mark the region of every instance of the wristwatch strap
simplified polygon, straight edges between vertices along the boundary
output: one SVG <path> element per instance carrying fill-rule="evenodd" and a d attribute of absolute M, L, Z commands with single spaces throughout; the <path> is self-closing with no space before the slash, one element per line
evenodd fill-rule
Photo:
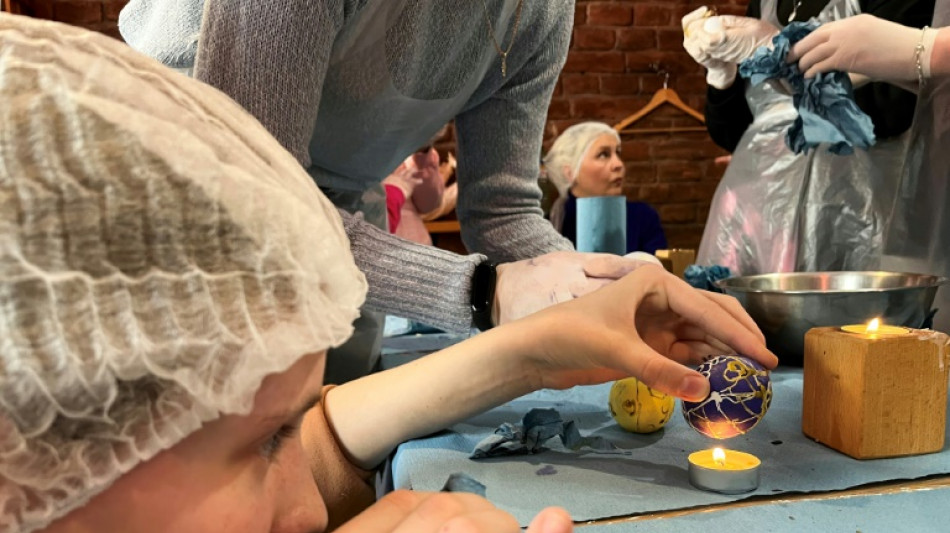
<path fill-rule="evenodd" d="M 481 331 L 485 331 L 495 326 L 492 319 L 496 285 L 496 264 L 487 260 L 476 265 L 472 280 L 471 299 L 472 321 L 473 326 Z"/>

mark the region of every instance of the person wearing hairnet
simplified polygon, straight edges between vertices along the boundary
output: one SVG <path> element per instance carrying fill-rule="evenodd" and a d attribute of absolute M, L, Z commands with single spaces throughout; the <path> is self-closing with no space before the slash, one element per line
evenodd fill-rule
<path fill-rule="evenodd" d="M 312 532 L 333 528 L 344 533 L 459 530 L 488 533 L 521 531 L 516 520 L 479 496 L 397 492 L 374 504 L 370 473 L 393 446 L 540 387 L 561 388 L 635 375 L 657 389 L 693 400 L 708 395 L 709 382 L 689 367 L 710 353 L 736 349 L 772 368 L 777 363 L 754 324 L 733 299 L 697 291 L 656 266 L 645 266 L 617 282 L 610 291 L 599 291 L 500 327 L 420 361 L 335 388 L 322 386 L 325 352 L 348 338 L 368 286 L 355 264 L 339 214 L 296 161 L 253 117 L 219 91 L 173 72 L 106 36 L 57 23 L 0 13 L 0 243 L 0 533 L 116 531 L 153 532 Z M 573 523 L 562 509 L 545 509 L 526 530 L 531 533 L 568 533 Z"/>
<path fill-rule="evenodd" d="M 781 80 L 770 80 L 753 87 L 736 77 L 737 65 L 763 46 L 769 45 L 779 29 L 792 22 L 814 20 L 825 23 L 868 12 L 914 26 L 924 26 L 933 14 L 933 0 L 895 1 L 849 0 L 764 0 L 749 3 L 748 17 L 711 16 L 700 9 L 683 18 L 685 49 L 707 69 L 707 125 L 713 140 L 734 154 L 715 195 L 696 261 L 703 265 L 720 264 L 742 274 L 797 271 L 870 270 L 879 268 L 889 203 L 903 159 L 915 95 L 883 82 L 866 84 L 867 78 L 852 74 L 857 104 L 872 120 L 878 143 L 867 151 L 857 150 L 848 156 L 830 153 L 824 145 L 798 155 L 786 147 L 785 133 L 798 116 L 789 89 Z"/>
<path fill-rule="evenodd" d="M 577 198 L 603 196 L 621 196 L 625 172 L 624 163 L 620 156 L 621 141 L 618 133 L 609 125 L 598 122 L 584 122 L 569 127 L 556 139 L 543 159 L 548 178 L 557 189 L 559 194 L 558 198 L 552 206 L 550 218 L 554 227 L 576 245 Z M 626 223 L 627 253 L 642 252 L 653 254 L 659 249 L 666 249 L 667 242 L 656 210 L 646 203 L 628 201 L 626 207 Z"/>
<path fill-rule="evenodd" d="M 895 271 L 927 273 L 950 277 L 950 158 L 947 153 L 950 143 L 950 125 L 946 112 L 950 107 L 950 27 L 950 2 L 941 1 L 936 4 L 932 28 L 919 29 L 864 15 L 824 25 L 795 45 L 789 55 L 789 61 L 797 62 L 807 77 L 833 70 L 845 70 L 901 85 L 918 93 L 918 102 L 906 162 L 902 169 L 885 240 L 882 268 Z M 934 329 L 950 333 L 950 290 L 945 287 L 938 290 L 935 305 Z"/>
<path fill-rule="evenodd" d="M 118 26 L 125 40 L 135 48 L 224 91 L 252 113 L 294 155 L 343 214 L 356 260 L 371 285 L 366 307 L 456 332 L 491 328 L 502 317 L 514 318 L 597 288 L 608 281 L 603 275 L 630 271 L 641 263 L 620 258 L 577 254 L 543 217 L 537 165 L 548 105 L 567 54 L 572 28 L 574 1 L 476 0 L 461 3 L 438 0 L 294 0 L 278 2 L 203 0 L 131 0 L 121 13 Z M 472 255 L 462 256 L 400 240 L 385 232 L 385 197 L 380 182 L 414 150 L 454 118 L 458 141 L 458 213 L 463 241 Z M 367 372 L 369 365 L 351 354 L 330 359 L 330 376 L 341 381 Z M 375 333 L 366 334 L 367 345 L 378 344 Z M 353 353 L 365 352 L 365 346 L 353 346 Z"/>

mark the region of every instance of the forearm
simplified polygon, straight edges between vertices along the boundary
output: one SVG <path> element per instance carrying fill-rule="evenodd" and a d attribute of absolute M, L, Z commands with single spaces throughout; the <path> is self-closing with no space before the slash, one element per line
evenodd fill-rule
<path fill-rule="evenodd" d="M 940 28 L 937 32 L 934 41 L 930 61 L 931 77 L 938 78 L 945 77 L 950 75 L 950 27 L 945 28 Z"/>
<path fill-rule="evenodd" d="M 460 114 L 456 119 L 458 143 L 458 212 L 463 239 L 468 249 L 486 255 L 496 262 L 507 262 L 531 258 L 558 250 L 569 250 L 573 248 L 544 218 L 540 205 L 541 191 L 538 183 L 543 135 L 548 106 L 566 56 L 571 33 L 570 15 L 566 15 L 563 20 L 545 36 L 529 59 L 512 72 L 499 90 L 488 98 Z"/>
<path fill-rule="evenodd" d="M 357 266 L 366 275 L 369 286 L 366 305 L 373 310 L 409 318 L 456 333 L 470 331 L 472 321 L 470 296 L 472 275 L 477 264 L 485 260 L 484 256 L 476 255 L 463 256 L 433 247 L 412 243 L 389 234 L 363 221 L 361 217 L 355 216 L 340 210 L 344 225 Z"/>
<path fill-rule="evenodd" d="M 523 334 L 513 335 L 509 327 L 501 327 L 483 333 L 455 346 L 387 371 L 371 375 L 335 388 L 326 397 L 326 413 L 341 448 L 356 466 L 367 468 L 377 465 L 401 442 L 431 433 L 534 390 L 529 371 L 517 354 L 525 353 L 528 345 Z"/>

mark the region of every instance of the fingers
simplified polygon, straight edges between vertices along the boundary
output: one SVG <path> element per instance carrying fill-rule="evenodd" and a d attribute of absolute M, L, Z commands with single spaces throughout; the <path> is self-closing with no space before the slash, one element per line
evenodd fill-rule
<path fill-rule="evenodd" d="M 820 71 L 813 68 L 816 65 L 830 58 L 834 51 L 834 47 L 829 44 L 830 35 L 826 26 L 816 30 L 799 41 L 791 48 L 786 60 L 789 64 L 797 62 L 801 71 L 805 73 L 807 77 L 812 77 Z M 811 71 L 811 76 L 808 75 Z"/>
<path fill-rule="evenodd" d="M 485 499 L 476 495 L 461 493 L 424 493 L 409 491 L 396 491 L 388 495 L 352 520 L 336 530 L 340 533 L 359 533 L 365 531 L 373 531 L 399 533 L 422 533 L 451 532 L 455 531 L 469 533 L 520 532 L 519 523 L 509 514 L 497 509 Z"/>
<path fill-rule="evenodd" d="M 672 280 L 667 285 L 667 300 L 670 309 L 682 317 L 703 329 L 711 336 L 723 342 L 740 353 L 756 360 L 768 368 L 774 368 L 778 363 L 778 358 L 766 348 L 761 336 L 761 331 L 758 335 L 741 323 L 729 310 L 726 306 L 720 304 L 722 298 L 697 298 L 697 291 L 684 282 L 673 283 L 680 280 Z"/>
<path fill-rule="evenodd" d="M 573 523 L 568 513 L 561 508 L 551 507 L 543 510 L 534 518 L 526 530 L 526 533 L 571 533 L 573 530 Z"/>
<path fill-rule="evenodd" d="M 658 353 L 642 341 L 638 340 L 628 344 L 628 353 L 619 354 L 621 364 L 629 375 L 636 376 L 647 385 L 656 390 L 690 401 L 701 401 L 709 395 L 709 381 L 696 371 L 686 367 L 679 363 Z"/>
<path fill-rule="evenodd" d="M 702 291 L 704 296 L 725 309 L 731 316 L 737 320 L 758 338 L 764 345 L 765 341 L 764 335 L 749 314 L 746 312 L 737 299 L 727 295 L 715 293 L 707 291 Z"/>

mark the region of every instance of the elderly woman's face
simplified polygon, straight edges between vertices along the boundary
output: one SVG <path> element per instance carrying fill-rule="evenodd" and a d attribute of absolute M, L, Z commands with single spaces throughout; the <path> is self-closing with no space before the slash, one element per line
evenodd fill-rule
<path fill-rule="evenodd" d="M 310 466 L 303 451 L 299 430 L 303 413 L 316 402 L 321 388 L 325 353 L 306 355 L 286 372 L 266 378 L 256 396 L 253 410 L 248 416 L 226 416 L 208 424 L 176 445 L 124 475 L 108 489 L 48 528 L 49 532 L 104 531 L 203 533 L 213 531 L 242 532 L 308 532 L 324 530 L 327 524 L 327 511 L 313 479 Z"/>
<path fill-rule="evenodd" d="M 614 136 L 609 134 L 601 134 L 591 145 L 584 155 L 571 191 L 576 197 L 609 196 L 621 195 L 624 175 L 624 164 L 620 157 L 620 144 Z"/>

